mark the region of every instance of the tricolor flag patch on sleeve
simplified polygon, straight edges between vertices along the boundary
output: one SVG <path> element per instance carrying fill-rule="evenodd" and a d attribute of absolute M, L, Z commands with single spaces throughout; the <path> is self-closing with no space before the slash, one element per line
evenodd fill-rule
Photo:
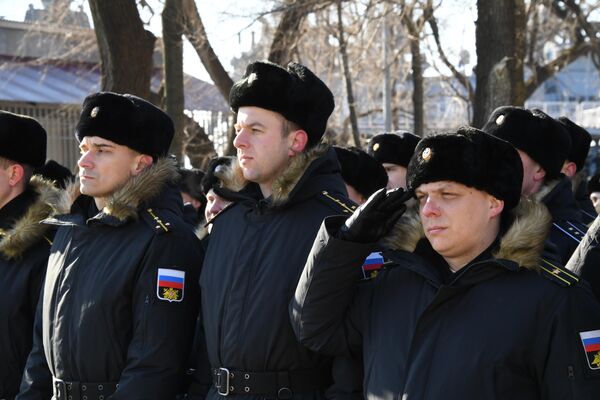
<path fill-rule="evenodd" d="M 180 302 L 184 299 L 185 276 L 185 271 L 159 268 L 158 270 L 157 283 L 157 297 L 161 300 L 172 302 Z"/>
<path fill-rule="evenodd" d="M 373 252 L 367 257 L 362 266 L 363 274 L 363 279 L 369 279 L 374 278 L 382 267 L 384 263 L 384 259 L 381 252 Z"/>
<path fill-rule="evenodd" d="M 579 332 L 583 347 L 587 357 L 589 367 L 593 370 L 600 370 L 600 330 L 594 330 L 596 331 Z"/>

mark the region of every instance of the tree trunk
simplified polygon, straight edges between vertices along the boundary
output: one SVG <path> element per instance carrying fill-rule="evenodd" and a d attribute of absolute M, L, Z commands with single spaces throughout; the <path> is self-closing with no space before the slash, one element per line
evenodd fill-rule
<path fill-rule="evenodd" d="M 102 81 L 101 86 L 102 90 L 123 93 L 130 93 L 148 100 L 150 93 L 150 86 L 153 64 L 152 58 L 156 37 L 150 32 L 145 30 L 139 15 L 135 0 L 115 0 L 111 1 L 97 0 L 90 0 L 89 3 L 93 19 L 101 60 Z"/>
<path fill-rule="evenodd" d="M 302 1 L 290 0 L 286 9 L 283 13 L 274 34 L 268 57 L 268 60 L 281 65 L 285 65 L 290 61 L 299 37 L 298 31 L 308 13 L 309 8 L 301 4 Z"/>
<path fill-rule="evenodd" d="M 413 20 L 413 11 L 405 9 L 403 16 L 403 22 L 407 29 L 409 36 L 409 42 L 411 53 L 411 64 L 413 87 L 412 97 L 413 103 L 413 132 L 419 136 L 423 136 L 424 126 L 424 89 L 423 66 L 423 61 L 420 46 L 420 30 L 417 25 Z"/>
<path fill-rule="evenodd" d="M 490 114 L 496 107 L 506 105 L 522 106 L 526 100 L 523 67 L 525 47 L 525 8 L 523 0 L 478 0 L 478 20 L 476 24 L 476 47 L 478 63 L 475 70 L 476 74 L 476 87 L 473 120 L 472 124 L 477 127 L 482 127 Z"/>
<path fill-rule="evenodd" d="M 424 81 L 423 74 L 422 57 L 420 49 L 420 40 L 419 36 L 413 36 L 411 33 L 410 46 L 412 57 L 412 70 L 413 92 L 412 94 L 413 106 L 414 135 L 423 136 L 424 132 Z"/>
<path fill-rule="evenodd" d="M 171 144 L 170 153 L 175 155 L 181 164 L 183 160 L 183 149 L 182 145 L 183 139 L 184 96 L 183 79 L 183 44 L 182 40 L 183 28 L 183 17 L 181 13 L 181 4 L 180 0 L 166 0 L 162 15 L 163 39 L 164 69 L 165 104 L 166 112 L 170 115 L 174 122 L 175 128 L 175 134 Z"/>
<path fill-rule="evenodd" d="M 229 93 L 234 82 L 233 81 L 223 66 L 212 48 L 209 42 L 205 29 L 194 0 L 180 0 L 182 3 L 181 8 L 185 17 L 184 30 L 185 35 L 195 49 L 203 65 L 217 88 L 226 101 L 229 102 Z"/>
<path fill-rule="evenodd" d="M 358 125 L 355 106 L 355 101 L 352 86 L 352 80 L 348 60 L 346 42 L 344 36 L 344 30 L 342 18 L 342 0 L 338 0 L 337 5 L 337 15 L 338 37 L 340 54 L 342 61 L 343 73 L 346 87 L 347 99 L 349 110 L 349 114 L 352 132 L 352 136 L 354 141 L 354 147 L 362 148 L 358 129 Z"/>

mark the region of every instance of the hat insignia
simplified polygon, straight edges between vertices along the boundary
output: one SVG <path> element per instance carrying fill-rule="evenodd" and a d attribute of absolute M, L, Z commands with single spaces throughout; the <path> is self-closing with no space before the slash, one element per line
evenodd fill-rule
<path fill-rule="evenodd" d="M 375 143 L 373 146 L 373 151 L 378 151 L 378 150 L 380 146 L 380 144 L 379 143 Z"/>
<path fill-rule="evenodd" d="M 97 106 L 95 107 L 91 110 L 90 115 L 91 118 L 94 118 L 98 115 L 100 108 Z"/>
<path fill-rule="evenodd" d="M 250 86 L 256 79 L 257 81 L 258 77 L 256 73 L 251 73 L 247 78 L 247 82 Z"/>
<path fill-rule="evenodd" d="M 431 158 L 432 154 L 432 152 L 431 148 L 428 147 L 424 149 L 421 155 L 423 160 L 426 161 L 427 161 Z"/>
<path fill-rule="evenodd" d="M 505 115 L 501 114 L 502 115 L 499 115 L 495 121 L 495 122 L 497 125 L 501 125 L 504 121 L 505 119 Z"/>

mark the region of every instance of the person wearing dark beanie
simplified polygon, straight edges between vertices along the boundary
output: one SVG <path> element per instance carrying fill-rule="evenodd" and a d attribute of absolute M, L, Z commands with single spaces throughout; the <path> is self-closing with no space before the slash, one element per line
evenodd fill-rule
<path fill-rule="evenodd" d="M 57 229 L 50 253 L 44 285 L 44 294 L 39 306 L 33 347 L 26 365 L 18 399 L 43 398 L 71 399 L 138 398 L 160 400 L 174 398 L 184 390 L 180 376 L 185 368 L 192 342 L 199 301 L 198 278 L 204 252 L 191 227 L 183 221 L 183 202 L 176 183 L 178 172 L 174 161 L 166 156 L 175 130 L 171 118 L 159 108 L 135 95 L 101 92 L 88 96 L 84 101 L 75 132 L 81 154 L 79 161 L 79 181 L 66 192 L 56 215 L 43 221 Z"/>
<path fill-rule="evenodd" d="M 546 208 L 534 199 L 521 198 L 523 169 L 519 154 L 510 143 L 474 128 L 464 127 L 456 131 L 428 136 L 419 141 L 407 170 L 408 189 L 380 190 L 350 216 L 333 216 L 325 219 L 315 240 L 289 308 L 294 331 L 300 343 L 314 351 L 337 356 L 352 354 L 363 356 L 365 372 L 364 391 L 368 398 L 394 398 L 462 400 L 467 399 L 540 399 L 560 398 L 595 399 L 600 388 L 599 353 L 595 345 L 600 337 L 600 305 L 575 275 L 560 267 L 547 268 L 540 260 L 551 218 Z M 356 269 L 367 254 L 386 241 L 388 265 L 371 281 L 362 283 Z M 414 196 L 419 204 L 420 223 L 414 224 L 405 218 L 406 201 Z M 565 370 L 569 379 L 560 379 Z"/>
<path fill-rule="evenodd" d="M 406 188 L 406 169 L 416 146 L 421 138 L 409 132 L 399 131 L 400 132 L 385 133 L 374 136 L 369 142 L 367 152 L 371 156 L 382 164 L 388 176 L 388 181 L 387 188 L 391 189 L 399 187 Z"/>
<path fill-rule="evenodd" d="M 4 111 L 0 111 L 0 339 L 0 352 L 3 361 L 0 365 L 0 399 L 14 399 L 18 392 L 25 364 L 32 345 L 35 311 L 43 281 L 54 231 L 51 227 L 41 223 L 56 211 L 60 193 L 52 184 L 37 173 L 38 168 L 42 166 L 46 158 L 46 131 L 36 120 L 27 116 Z"/>
<path fill-rule="evenodd" d="M 524 172 L 522 194 L 528 197 L 534 197 L 545 204 L 552 216 L 553 222 L 549 236 L 549 240 L 556 248 L 560 262 L 565 265 L 587 230 L 587 226 L 583 223 L 580 209 L 572 191 L 571 182 L 561 171 L 571 153 L 572 141 L 567 129 L 558 121 L 537 109 L 528 110 L 520 107 L 502 106 L 493 111 L 483 129 L 486 132 L 509 142 L 517 149 L 523 164 Z"/>

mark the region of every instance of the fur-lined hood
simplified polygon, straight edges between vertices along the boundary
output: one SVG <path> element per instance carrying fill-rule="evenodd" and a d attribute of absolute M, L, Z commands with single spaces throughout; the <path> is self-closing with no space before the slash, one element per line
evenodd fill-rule
<path fill-rule="evenodd" d="M 515 218 L 513 222 L 500 240 L 499 246 L 494 253 L 495 258 L 513 261 L 525 268 L 536 270 L 538 269 L 545 241 L 551 225 L 551 216 L 544 204 L 530 199 L 522 198 L 519 204 L 513 211 Z M 425 237 L 418 213 L 418 206 L 413 204 L 395 225 L 391 233 L 380 242 L 386 248 L 413 252 L 419 240 Z"/>
<path fill-rule="evenodd" d="M 299 193 L 305 190 L 304 184 L 306 180 L 310 179 L 312 173 L 321 168 L 326 168 L 331 172 L 340 172 L 339 164 L 336 158 L 334 163 L 335 154 L 329 145 L 320 144 L 312 148 L 291 158 L 290 164 L 286 168 L 282 174 L 273 182 L 271 201 L 271 207 L 279 207 L 285 205 L 293 198 L 304 195 L 312 195 L 312 193 Z M 216 193 L 227 199 L 235 201 L 239 199 L 238 194 L 243 195 L 256 189 L 257 185 L 247 181 L 244 179 L 242 170 L 238 163 L 234 160 L 235 161 L 218 171 L 214 173 L 221 181 L 221 188 L 226 190 L 216 190 Z"/>
<path fill-rule="evenodd" d="M 61 191 L 54 186 L 53 183 L 35 174 L 28 183 L 29 187 L 37 196 L 36 200 L 29 206 L 24 214 L 14 223 L 10 229 L 2 230 L 0 234 L 0 252 L 6 257 L 10 259 L 17 259 L 22 257 L 23 253 L 34 244 L 43 239 L 45 234 L 50 227 L 40 223 L 40 222 L 56 213 Z"/>
<path fill-rule="evenodd" d="M 141 205 L 156 198 L 164 189 L 166 185 L 176 182 L 179 177 L 175 161 L 167 158 L 161 158 L 147 169 L 137 176 L 130 178 L 123 187 L 114 192 L 99 215 L 112 217 L 122 222 L 130 220 L 137 220 L 139 217 L 139 209 Z M 69 214 L 77 199 L 81 196 L 79 180 L 75 180 L 72 184 L 68 185 L 60 199 L 59 210 L 61 214 Z"/>

